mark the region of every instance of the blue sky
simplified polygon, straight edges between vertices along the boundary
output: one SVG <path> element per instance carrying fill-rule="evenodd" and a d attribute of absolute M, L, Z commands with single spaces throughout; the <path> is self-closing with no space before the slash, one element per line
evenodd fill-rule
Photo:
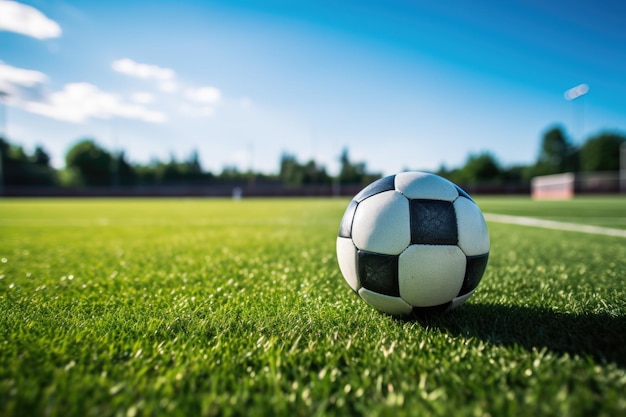
<path fill-rule="evenodd" d="M 38 143 L 51 153 L 55 165 L 61 167 L 66 150 L 80 138 L 93 138 L 109 150 L 124 149 L 129 160 L 143 163 L 153 158 L 186 157 L 197 148 L 204 168 L 218 173 L 226 165 L 275 173 L 282 152 L 294 153 L 302 162 L 314 157 L 334 174 L 341 149 L 348 147 L 352 160 L 365 161 L 369 169 L 387 174 L 406 169 L 436 170 L 443 163 L 449 168 L 461 165 L 469 154 L 489 150 L 505 165 L 535 161 L 543 132 L 559 125 L 576 144 L 601 131 L 626 132 L 626 3 L 620 0 L 575 1 L 330 1 L 300 2 L 269 0 L 249 1 L 0 1 L 0 90 L 9 94 L 3 98 L 8 138 L 32 150 Z M 567 102 L 563 92 L 582 83 L 589 85 L 588 95 Z"/>

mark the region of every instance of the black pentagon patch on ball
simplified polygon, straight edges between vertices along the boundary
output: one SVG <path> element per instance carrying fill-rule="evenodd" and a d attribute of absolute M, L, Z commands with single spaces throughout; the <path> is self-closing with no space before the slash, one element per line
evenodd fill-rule
<path fill-rule="evenodd" d="M 356 209 L 358 205 L 357 201 L 352 200 L 349 204 L 342 218 L 339 229 L 338 236 L 340 237 L 351 238 L 352 225 Z"/>
<path fill-rule="evenodd" d="M 370 184 L 358 193 L 354 198 L 355 201 L 360 202 L 367 198 L 377 194 L 395 189 L 395 175 L 391 175 L 377 180 Z"/>
<path fill-rule="evenodd" d="M 450 306 L 452 303 L 451 301 L 440 305 L 425 307 L 413 307 L 411 314 L 414 317 L 421 317 L 425 316 L 434 315 L 445 312 Z"/>
<path fill-rule="evenodd" d="M 399 297 L 398 268 L 398 255 L 384 255 L 358 250 L 358 272 L 360 281 L 362 286 L 367 289 L 385 295 Z"/>
<path fill-rule="evenodd" d="M 410 214 L 411 244 L 448 245 L 456 245 L 458 242 L 458 234 L 456 216 L 453 203 L 448 201 L 415 199 L 409 201 Z"/>
<path fill-rule="evenodd" d="M 468 256 L 465 275 L 462 287 L 458 295 L 459 296 L 465 295 L 476 288 L 481 280 L 486 268 L 488 261 L 489 253 L 476 256 Z"/>
<path fill-rule="evenodd" d="M 461 197 L 464 197 L 468 199 L 473 202 L 474 202 L 470 195 L 461 188 L 459 186 L 455 185 L 457 191 Z"/>

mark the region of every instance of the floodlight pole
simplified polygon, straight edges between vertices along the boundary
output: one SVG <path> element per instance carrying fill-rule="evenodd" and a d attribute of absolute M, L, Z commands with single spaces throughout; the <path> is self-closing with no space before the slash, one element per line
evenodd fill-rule
<path fill-rule="evenodd" d="M 584 97 L 589 91 L 589 86 L 583 83 L 567 90 L 564 94 L 564 98 L 569 101 L 574 101 L 578 99 L 580 100 L 581 113 L 579 118 L 576 117 L 576 114 L 574 114 L 574 119 L 580 119 L 580 131 L 579 133 L 581 142 L 583 140 L 584 132 L 584 114 L 585 110 L 584 105 Z"/>

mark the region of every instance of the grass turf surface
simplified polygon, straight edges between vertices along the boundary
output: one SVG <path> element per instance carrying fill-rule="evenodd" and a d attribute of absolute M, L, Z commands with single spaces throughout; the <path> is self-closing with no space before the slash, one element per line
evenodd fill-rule
<path fill-rule="evenodd" d="M 446 315 L 410 321 L 398 320 L 374 311 L 350 291 L 335 262 L 335 237 L 347 200 L 66 200 L 0 200 L 0 415 L 128 416 L 143 415 L 451 415 L 458 416 L 571 415 L 623 415 L 626 410 L 626 292 L 624 285 L 626 265 L 626 240 L 619 238 L 490 223 L 492 247 L 489 267 L 474 296 L 463 307 Z M 543 205 L 520 199 L 477 199 L 484 211 L 555 218 L 551 206 L 568 215 L 570 201 Z M 616 199 L 613 217 L 623 216 L 626 200 Z"/>
<path fill-rule="evenodd" d="M 485 211 L 489 211 L 500 214 L 534 217 L 548 220 L 552 220 L 604 227 L 626 229 L 626 198 L 617 196 L 603 196 L 599 197 L 579 197 L 569 200 L 544 200 L 534 201 L 528 198 L 520 197 L 498 198 L 480 198 L 481 205 Z"/>

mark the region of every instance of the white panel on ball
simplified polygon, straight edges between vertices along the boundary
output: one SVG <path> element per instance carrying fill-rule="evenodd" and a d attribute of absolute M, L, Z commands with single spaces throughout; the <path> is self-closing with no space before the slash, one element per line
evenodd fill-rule
<path fill-rule="evenodd" d="M 457 189 L 452 183 L 445 179 L 436 175 L 422 172 L 404 172 L 396 175 L 395 182 L 396 189 L 410 199 L 432 199 L 450 201 L 454 201 L 459 195 Z"/>
<path fill-rule="evenodd" d="M 377 194 L 364 200 L 357 206 L 352 227 L 352 239 L 357 248 L 366 251 L 382 254 L 396 255 L 401 253 L 410 243 L 410 231 L 409 204 L 407 199 L 401 194 L 393 190 Z"/>
<path fill-rule="evenodd" d="M 411 245 L 399 256 L 399 288 L 400 296 L 411 305 L 419 307 L 427 307 L 440 305 L 452 300 L 458 295 L 463 283 L 466 266 L 466 256 L 457 246 L 449 245 Z"/>
<path fill-rule="evenodd" d="M 338 237 L 336 242 L 337 256 L 340 269 L 346 281 L 354 291 L 358 290 L 360 286 L 356 268 L 357 262 L 357 250 L 351 239 L 347 238 Z"/>
<path fill-rule="evenodd" d="M 461 296 L 460 296 L 453 299 L 451 304 L 448 308 L 448 310 L 451 310 L 460 306 L 465 303 L 466 300 L 470 298 L 474 291 L 473 290 Z"/>
<path fill-rule="evenodd" d="M 488 253 L 490 249 L 490 241 L 487 226 L 481 211 L 477 205 L 469 199 L 463 198 L 458 198 L 453 204 L 455 209 L 457 221 L 458 233 L 458 245 L 467 256 L 473 256 L 482 255 Z"/>
<path fill-rule="evenodd" d="M 377 293 L 369 290 L 365 288 L 361 288 L 358 292 L 361 297 L 371 306 L 379 310 L 392 315 L 405 315 L 412 312 L 412 307 L 400 298 Z"/>

